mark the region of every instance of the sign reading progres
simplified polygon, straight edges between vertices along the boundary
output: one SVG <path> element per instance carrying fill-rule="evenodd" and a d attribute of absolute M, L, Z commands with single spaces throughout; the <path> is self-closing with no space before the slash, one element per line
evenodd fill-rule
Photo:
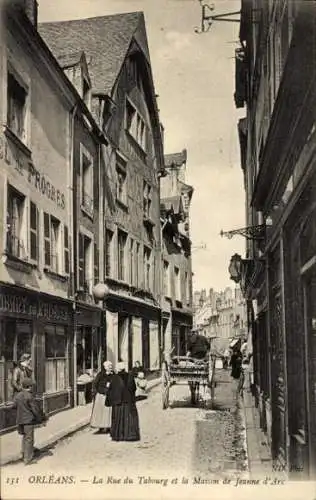
<path fill-rule="evenodd" d="M 52 302 L 46 302 L 41 299 L 33 299 L 24 295 L 10 294 L 0 294 L 0 312 L 5 313 L 22 314 L 37 318 L 43 318 L 47 320 L 69 322 L 69 314 L 68 307 L 62 304 L 57 304 Z"/>

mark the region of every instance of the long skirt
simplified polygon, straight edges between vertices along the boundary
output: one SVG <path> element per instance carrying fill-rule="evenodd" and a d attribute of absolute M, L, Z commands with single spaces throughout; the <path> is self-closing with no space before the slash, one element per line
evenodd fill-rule
<path fill-rule="evenodd" d="M 112 440 L 117 441 L 139 441 L 140 439 L 139 421 L 137 407 L 136 409 L 136 404 L 130 404 L 124 403 L 120 405 L 116 405 L 112 407 L 112 417 L 111 434 Z"/>
<path fill-rule="evenodd" d="M 90 422 L 90 426 L 94 428 L 105 429 L 110 429 L 111 425 L 111 407 L 105 406 L 105 395 L 103 394 L 97 393 L 94 402 Z"/>

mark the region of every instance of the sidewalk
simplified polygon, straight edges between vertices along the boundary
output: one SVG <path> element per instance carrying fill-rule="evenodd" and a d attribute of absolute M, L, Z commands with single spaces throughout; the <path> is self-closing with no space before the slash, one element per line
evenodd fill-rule
<path fill-rule="evenodd" d="M 84 406 L 79 406 L 58 413 L 50 417 L 46 425 L 42 427 L 37 428 L 35 432 L 35 445 L 39 450 L 43 450 L 53 445 L 62 439 L 76 432 L 89 425 L 92 407 L 92 403 Z M 21 437 L 15 430 L 0 437 L 0 466 L 21 460 Z M 148 391 L 160 384 L 160 377 L 152 380 L 148 381 Z"/>
<path fill-rule="evenodd" d="M 260 427 L 258 409 L 255 408 L 254 399 L 251 394 L 249 387 L 246 386 L 244 390 L 243 401 L 242 405 L 244 412 L 246 432 L 248 463 L 250 477 L 256 479 L 271 475 L 272 473 L 272 460 L 269 447 L 264 433 Z"/>

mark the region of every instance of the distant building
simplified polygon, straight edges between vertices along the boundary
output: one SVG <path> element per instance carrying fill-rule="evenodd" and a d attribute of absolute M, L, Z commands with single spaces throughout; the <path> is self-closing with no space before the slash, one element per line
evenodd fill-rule
<path fill-rule="evenodd" d="M 243 297 L 239 288 L 233 290 L 228 286 L 224 291 L 216 292 L 211 288 L 207 296 L 205 288 L 200 292 L 195 292 L 198 300 L 194 315 L 194 329 L 206 336 L 212 339 L 212 348 L 219 353 L 222 353 L 229 345 L 232 340 L 236 338 L 247 338 L 247 311 L 246 302 Z"/>
<path fill-rule="evenodd" d="M 165 174 L 161 179 L 161 217 L 163 270 L 162 281 L 162 304 L 163 326 L 162 333 L 163 349 L 169 350 L 173 348 L 173 353 L 179 355 L 185 354 L 188 334 L 192 327 L 193 316 L 192 303 L 192 271 L 190 229 L 190 206 L 193 193 L 193 187 L 185 183 L 187 153 L 184 149 L 182 152 L 165 156 Z"/>

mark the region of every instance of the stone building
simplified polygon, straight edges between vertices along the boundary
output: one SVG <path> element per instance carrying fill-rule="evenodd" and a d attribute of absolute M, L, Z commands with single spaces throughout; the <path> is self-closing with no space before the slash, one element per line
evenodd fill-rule
<path fill-rule="evenodd" d="M 182 355 L 186 353 L 187 338 L 192 326 L 193 311 L 192 306 L 192 270 L 190 228 L 190 206 L 194 188 L 185 182 L 187 153 L 184 149 L 181 153 L 170 154 L 165 156 L 165 171 L 160 183 L 161 207 L 162 257 L 162 314 L 163 318 L 162 327 L 162 344 L 163 350 L 170 351 L 173 347 L 173 354 Z"/>
<path fill-rule="evenodd" d="M 244 172 L 248 231 L 247 252 L 241 263 L 241 286 L 249 307 L 253 344 L 256 403 L 259 407 L 261 425 L 266 434 L 274 462 L 294 478 L 315 478 L 316 470 L 316 334 L 316 235 L 315 231 L 316 205 L 315 151 L 316 147 L 315 116 L 315 63 L 316 11 L 314 2 L 280 0 L 273 2 L 242 0 L 240 39 L 241 45 L 236 58 L 236 88 L 235 99 L 237 107 L 246 106 L 246 117 L 239 122 L 239 130 L 242 166 Z"/>
<path fill-rule="evenodd" d="M 43 24 L 39 30 L 55 55 L 71 54 L 77 52 L 84 52 L 91 83 L 91 109 L 98 123 L 109 139 L 108 145 L 104 145 L 101 152 L 106 162 L 105 176 L 108 182 L 108 190 L 103 206 L 99 205 L 103 219 L 104 269 L 99 275 L 99 282 L 106 285 L 104 299 L 105 318 L 106 356 L 114 362 L 121 358 L 131 366 L 138 359 L 147 371 L 158 369 L 160 361 L 160 280 L 161 270 L 160 247 L 160 214 L 159 175 L 164 168 L 162 139 L 148 47 L 143 13 L 130 13 L 71 21 Z"/>

